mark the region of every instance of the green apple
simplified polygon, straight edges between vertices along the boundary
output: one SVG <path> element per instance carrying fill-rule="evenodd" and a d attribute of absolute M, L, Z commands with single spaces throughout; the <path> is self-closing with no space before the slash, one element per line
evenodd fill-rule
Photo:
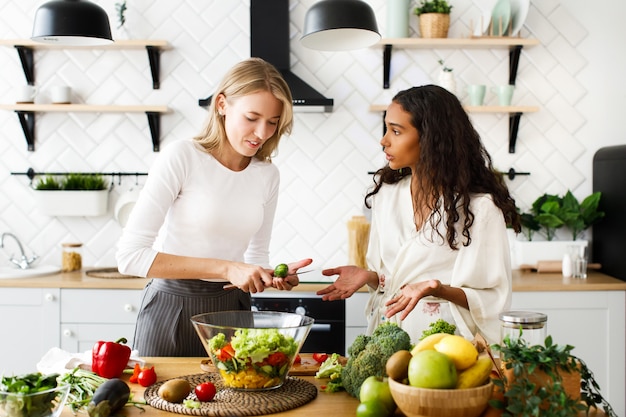
<path fill-rule="evenodd" d="M 409 362 L 408 375 L 409 384 L 414 387 L 441 389 L 447 389 L 455 387 L 457 380 L 457 372 L 453 361 L 446 355 L 434 350 L 425 350 L 415 354 Z"/>
<path fill-rule="evenodd" d="M 381 403 L 375 400 L 370 400 L 363 402 L 359 403 L 356 410 L 356 417 L 387 417 L 391 415 L 388 409 Z"/>
<path fill-rule="evenodd" d="M 364 380 L 360 388 L 359 395 L 359 399 L 361 403 L 376 402 L 383 405 L 388 412 L 387 415 L 391 415 L 395 411 L 396 405 L 390 390 L 389 384 L 386 378 L 371 376 Z"/>

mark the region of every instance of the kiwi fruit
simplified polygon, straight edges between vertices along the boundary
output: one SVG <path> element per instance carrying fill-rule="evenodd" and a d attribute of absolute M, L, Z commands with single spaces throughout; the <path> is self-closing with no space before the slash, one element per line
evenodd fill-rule
<path fill-rule="evenodd" d="M 157 393 L 159 397 L 166 401 L 174 403 L 180 403 L 188 396 L 191 391 L 191 387 L 190 383 L 186 380 L 182 379 L 172 379 L 165 382 L 164 384 L 160 386 Z"/>
<path fill-rule="evenodd" d="M 408 370 L 409 362 L 412 357 L 411 351 L 405 350 L 399 350 L 389 357 L 386 363 L 386 372 L 388 376 L 392 379 L 396 381 L 401 382 L 408 377 Z"/>

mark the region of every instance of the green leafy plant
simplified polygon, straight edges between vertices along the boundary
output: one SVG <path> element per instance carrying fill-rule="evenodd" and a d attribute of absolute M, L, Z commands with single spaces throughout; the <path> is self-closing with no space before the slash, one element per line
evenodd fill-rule
<path fill-rule="evenodd" d="M 601 192 L 596 192 L 588 196 L 580 203 L 569 189 L 563 197 L 551 194 L 544 194 L 534 201 L 529 212 L 520 214 L 521 222 L 524 235 L 531 241 L 535 232 L 542 233 L 549 242 L 555 238 L 557 229 L 565 227 L 572 232 L 572 240 L 576 240 L 585 230 L 603 218 L 605 213 L 599 210 L 599 204 L 601 196 Z"/>
<path fill-rule="evenodd" d="M 450 14 L 452 6 L 445 0 L 422 0 L 420 4 L 415 8 L 414 13 L 418 16 L 422 14 L 429 13 L 435 13 Z"/>
<path fill-rule="evenodd" d="M 587 411 L 592 407 L 601 405 L 608 417 L 617 417 L 611 406 L 603 397 L 592 373 L 583 360 L 571 354 L 574 347 L 570 345 L 559 346 L 553 343 L 551 336 L 546 337 L 544 345 L 529 345 L 523 340 L 521 328 L 519 338 L 511 339 L 508 335 L 503 341 L 503 345 L 491 345 L 492 349 L 500 352 L 500 358 L 506 369 L 511 369 L 513 376 L 510 381 L 505 374 L 502 379 L 494 378 L 493 383 L 504 392 L 504 400 L 491 400 L 490 404 L 495 408 L 503 410 L 503 417 L 529 417 L 533 416 L 552 417 L 567 417 L 577 415 L 582 411 Z M 580 399 L 568 397 L 563 385 L 563 374 L 579 372 L 581 377 L 580 392 Z M 537 371 L 543 371 L 549 378 L 539 385 L 531 376 Z"/>
<path fill-rule="evenodd" d="M 118 23 L 118 28 L 121 28 L 125 23 L 126 22 L 125 13 L 127 9 L 126 2 L 126 0 L 117 3 L 115 3 L 115 7 L 117 15 Z"/>
<path fill-rule="evenodd" d="M 108 188 L 103 176 L 99 174 L 89 174 L 71 173 L 64 176 L 62 182 L 51 176 L 47 176 L 43 179 L 39 181 L 35 188 L 37 190 L 104 190 Z"/>
<path fill-rule="evenodd" d="M 36 190 L 60 190 L 62 189 L 61 185 L 54 177 L 50 176 L 47 176 L 42 179 L 40 179 L 36 186 Z"/>

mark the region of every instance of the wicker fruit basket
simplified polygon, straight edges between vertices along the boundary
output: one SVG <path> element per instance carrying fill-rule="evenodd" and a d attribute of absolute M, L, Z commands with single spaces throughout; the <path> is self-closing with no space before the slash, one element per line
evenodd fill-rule
<path fill-rule="evenodd" d="M 447 38 L 450 24 L 450 15 L 442 13 L 424 13 L 419 16 L 419 25 L 420 33 L 422 38 Z"/>
<path fill-rule="evenodd" d="M 479 417 L 487 407 L 490 398 L 493 390 L 493 382 L 489 381 L 488 383 L 478 387 L 463 389 L 430 389 L 413 387 L 389 378 L 389 384 L 392 396 L 400 410 L 408 417 Z"/>

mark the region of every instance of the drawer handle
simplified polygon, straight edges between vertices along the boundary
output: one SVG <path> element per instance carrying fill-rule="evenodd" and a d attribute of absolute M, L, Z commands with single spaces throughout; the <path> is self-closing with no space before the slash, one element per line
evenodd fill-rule
<path fill-rule="evenodd" d="M 134 308 L 132 304 L 125 304 L 124 307 L 124 311 L 129 312 L 133 312 L 134 310 Z"/>
<path fill-rule="evenodd" d="M 44 297 L 46 301 L 53 301 L 55 300 L 55 296 L 54 295 L 50 293 L 46 293 Z"/>
<path fill-rule="evenodd" d="M 73 332 L 69 329 L 65 329 L 63 332 L 63 335 L 66 337 L 71 337 L 73 336 Z"/>

